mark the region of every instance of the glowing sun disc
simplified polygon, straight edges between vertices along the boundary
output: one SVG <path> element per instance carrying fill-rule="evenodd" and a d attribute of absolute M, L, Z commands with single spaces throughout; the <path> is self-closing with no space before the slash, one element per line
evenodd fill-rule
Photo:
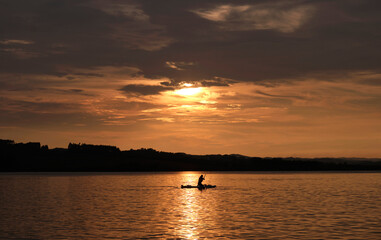
<path fill-rule="evenodd" d="M 175 95 L 176 94 L 184 96 L 194 95 L 199 93 L 203 90 L 202 89 L 198 87 L 199 88 L 186 88 L 180 89 L 175 91 Z"/>
<path fill-rule="evenodd" d="M 191 83 L 184 83 L 183 86 L 188 87 L 190 87 L 194 85 Z"/>

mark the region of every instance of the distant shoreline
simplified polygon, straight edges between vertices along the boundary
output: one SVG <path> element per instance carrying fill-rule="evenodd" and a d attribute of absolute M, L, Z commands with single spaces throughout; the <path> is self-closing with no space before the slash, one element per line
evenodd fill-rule
<path fill-rule="evenodd" d="M 375 158 L 282 158 L 271 158 L 249 157 L 235 154 L 225 155 L 213 154 L 215 155 L 194 155 L 183 153 L 160 152 L 153 149 L 143 149 L 122 151 L 118 148 L 114 146 L 82 144 L 69 143 L 68 148 L 61 148 L 49 149 L 48 146 L 41 146 L 39 142 L 29 143 L 16 143 L 12 140 L 0 140 L 0 173 L 13 172 L 18 172 L 22 173 L 29 172 L 63 172 L 105 173 L 128 172 L 166 172 L 189 171 L 254 172 L 312 172 L 349 172 L 354 171 L 373 172 L 381 171 L 381 159 Z"/>
<path fill-rule="evenodd" d="M 355 171 L 357 170 L 347 171 L 346 170 L 340 171 L 230 171 L 225 171 L 128 171 L 120 172 L 122 171 L 108 172 L 97 172 L 93 171 L 83 172 L 67 172 L 57 171 L 53 172 L 39 171 L 41 172 L 35 171 L 13 172 L 15 171 L 0 172 L 0 175 L 7 176 L 7 175 L 12 176 L 22 175 L 25 176 L 37 176 L 41 175 L 48 176 L 50 175 L 55 176 L 86 176 L 109 175 L 122 175 L 135 174 L 139 175 L 146 174 L 174 174 L 182 172 L 190 172 L 212 174 L 259 174 L 257 175 L 266 174 L 373 174 L 380 174 L 381 170 L 371 170 L 367 171 L 361 170 Z"/>

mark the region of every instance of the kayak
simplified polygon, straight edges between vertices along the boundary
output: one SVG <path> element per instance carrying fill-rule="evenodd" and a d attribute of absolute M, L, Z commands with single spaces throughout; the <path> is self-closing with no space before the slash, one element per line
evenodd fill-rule
<path fill-rule="evenodd" d="M 199 186 L 185 185 L 181 185 L 181 188 L 196 188 L 201 189 L 214 188 L 217 186 L 215 185 L 205 185 Z"/>

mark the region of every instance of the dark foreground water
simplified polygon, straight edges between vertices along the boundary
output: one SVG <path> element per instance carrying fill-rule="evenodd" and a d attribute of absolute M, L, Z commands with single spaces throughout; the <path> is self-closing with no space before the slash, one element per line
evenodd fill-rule
<path fill-rule="evenodd" d="M 169 173 L 65 174 L 0 174 L 0 239 L 134 239 L 139 238 L 200 239 L 204 238 L 215 239 L 342 239 L 381 239 L 381 173 L 375 173 L 207 173 L 206 183 L 217 184 L 217 188 L 201 191 L 197 189 L 181 189 L 180 184 L 196 184 L 199 173 L 195 172 Z"/>

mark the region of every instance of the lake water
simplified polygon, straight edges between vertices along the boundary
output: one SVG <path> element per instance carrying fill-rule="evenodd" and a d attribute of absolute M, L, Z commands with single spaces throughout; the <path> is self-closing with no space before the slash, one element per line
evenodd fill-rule
<path fill-rule="evenodd" d="M 205 183 L 216 184 L 217 188 L 204 190 L 179 188 L 181 184 L 196 184 L 200 172 L 175 172 L 173 173 L 128 173 L 102 174 L 72 173 L 0 174 L 0 239 L 150 239 L 154 238 L 179 239 L 321 239 L 381 239 L 381 173 L 226 173 L 208 172 Z"/>

